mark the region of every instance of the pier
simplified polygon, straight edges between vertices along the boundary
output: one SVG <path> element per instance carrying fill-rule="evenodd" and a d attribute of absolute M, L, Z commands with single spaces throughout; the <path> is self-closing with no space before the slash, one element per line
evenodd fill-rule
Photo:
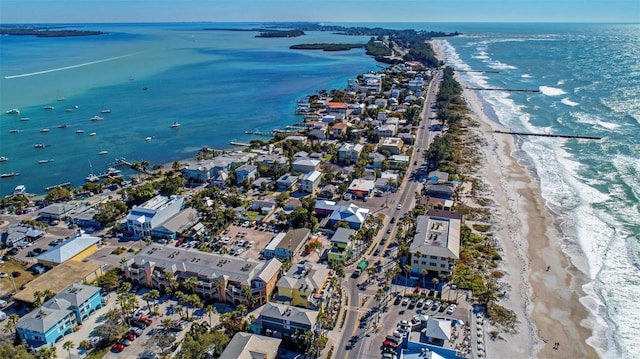
<path fill-rule="evenodd" d="M 72 187 L 71 183 L 70 182 L 66 182 L 64 183 L 63 183 L 51 186 L 45 187 L 45 191 L 50 191 L 56 188 L 68 188 Z"/>
<path fill-rule="evenodd" d="M 250 143 L 246 143 L 234 141 L 231 141 L 230 144 L 234 146 L 249 147 L 252 145 Z"/>
<path fill-rule="evenodd" d="M 500 72 L 499 71 L 493 70 L 454 70 L 458 72 L 473 73 L 492 73 L 496 74 Z"/>
<path fill-rule="evenodd" d="M 540 92 L 540 90 L 536 89 L 520 89 L 500 88 L 483 88 L 467 87 L 465 88 L 469 90 L 482 91 L 496 91 L 517 92 L 530 92 L 534 93 L 536 92 Z"/>
<path fill-rule="evenodd" d="M 603 138 L 599 136 L 570 135 L 556 134 L 533 133 L 525 132 L 517 132 L 505 131 L 495 130 L 494 133 L 509 134 L 514 135 L 531 136 L 548 137 L 561 138 L 580 139 L 599 140 Z"/>

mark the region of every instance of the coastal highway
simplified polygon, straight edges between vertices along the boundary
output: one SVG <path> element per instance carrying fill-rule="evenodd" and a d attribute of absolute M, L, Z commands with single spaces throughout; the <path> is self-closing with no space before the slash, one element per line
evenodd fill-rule
<path fill-rule="evenodd" d="M 429 147 L 430 139 L 429 127 L 432 113 L 431 106 L 434 105 L 440 82 L 442 78 L 442 70 L 438 70 L 428 85 L 422 112 L 422 120 L 416 136 L 416 150 L 413 154 L 408 167 L 406 175 L 401 186 L 402 192 L 398 203 L 401 207 L 400 209 L 392 208 L 390 215 L 399 219 L 412 208 L 415 201 L 414 195 L 419 186 L 418 177 L 413 173 L 424 165 L 423 154 L 425 149 Z M 351 278 L 353 268 L 345 270 L 346 279 L 343 283 L 343 293 L 348 296 L 346 317 L 342 331 L 341 339 L 335 349 L 334 358 L 353 358 L 366 357 L 361 352 L 363 339 L 359 340 L 352 345 L 349 340 L 355 335 L 361 338 L 365 337 L 367 329 L 358 329 L 358 320 L 361 314 L 374 307 L 377 302 L 371 297 L 365 304 L 361 303 L 365 298 L 360 296 L 359 283 L 363 281 L 364 274 L 357 279 Z M 337 324 L 339 328 L 342 319 L 339 316 Z M 395 234 L 395 229 L 389 235 L 389 239 Z M 352 346 L 350 350 L 346 349 L 348 345 Z M 416 152 L 419 147 L 421 152 Z M 370 259 L 366 254 L 365 258 Z M 414 166 L 414 161 L 418 163 Z"/>

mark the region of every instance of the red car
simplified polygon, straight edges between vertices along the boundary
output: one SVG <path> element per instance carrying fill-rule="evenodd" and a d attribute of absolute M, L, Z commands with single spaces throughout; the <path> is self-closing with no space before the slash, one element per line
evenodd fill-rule
<path fill-rule="evenodd" d="M 124 350 L 125 346 L 123 344 L 117 343 L 111 347 L 111 349 L 112 351 L 117 352 L 122 352 Z"/>
<path fill-rule="evenodd" d="M 134 341 L 137 337 L 132 333 L 125 333 L 127 334 L 123 335 L 123 338 L 127 339 L 131 341 Z"/>
<path fill-rule="evenodd" d="M 388 340 L 387 340 L 383 342 L 383 346 L 394 348 L 397 348 L 398 344 L 395 342 Z"/>
<path fill-rule="evenodd" d="M 152 320 L 145 317 L 141 317 L 138 321 L 146 325 L 146 326 L 150 326 L 152 324 Z"/>
<path fill-rule="evenodd" d="M 11 273 L 11 276 L 15 278 L 16 278 L 20 276 L 21 276 L 21 272 L 15 271 Z"/>

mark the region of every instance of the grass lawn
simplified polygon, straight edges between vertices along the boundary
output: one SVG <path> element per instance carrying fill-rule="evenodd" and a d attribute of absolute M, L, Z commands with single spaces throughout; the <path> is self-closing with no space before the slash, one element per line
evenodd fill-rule
<path fill-rule="evenodd" d="M 104 357 L 109 351 L 111 347 L 112 346 L 108 345 L 103 348 L 99 347 L 98 347 L 90 352 L 88 354 L 85 358 L 88 359 L 100 359 Z"/>
<path fill-rule="evenodd" d="M 0 265 L 0 272 L 4 272 L 10 275 L 12 272 L 16 271 L 22 274 L 18 277 L 14 278 L 15 284 L 19 291 L 22 285 L 29 282 L 35 278 L 33 274 L 20 265 L 14 262 L 10 261 L 6 261 Z M 10 277 L 0 278 L 0 296 L 3 296 L 9 293 L 14 292 L 14 288 Z"/>
<path fill-rule="evenodd" d="M 255 220 L 260 214 L 259 212 L 255 211 L 246 211 L 244 215 L 244 216 L 250 220 Z"/>

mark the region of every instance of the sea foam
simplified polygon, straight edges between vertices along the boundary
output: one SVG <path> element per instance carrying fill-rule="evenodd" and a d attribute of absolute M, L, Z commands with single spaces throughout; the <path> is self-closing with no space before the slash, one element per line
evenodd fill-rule
<path fill-rule="evenodd" d="M 544 95 L 549 96 L 559 96 L 567 93 L 564 90 L 557 88 L 546 86 L 540 86 L 539 89 Z"/>
<path fill-rule="evenodd" d="M 571 107 L 574 107 L 579 105 L 579 103 L 572 101 L 567 97 L 568 98 L 564 98 L 560 101 L 564 104 Z"/>

